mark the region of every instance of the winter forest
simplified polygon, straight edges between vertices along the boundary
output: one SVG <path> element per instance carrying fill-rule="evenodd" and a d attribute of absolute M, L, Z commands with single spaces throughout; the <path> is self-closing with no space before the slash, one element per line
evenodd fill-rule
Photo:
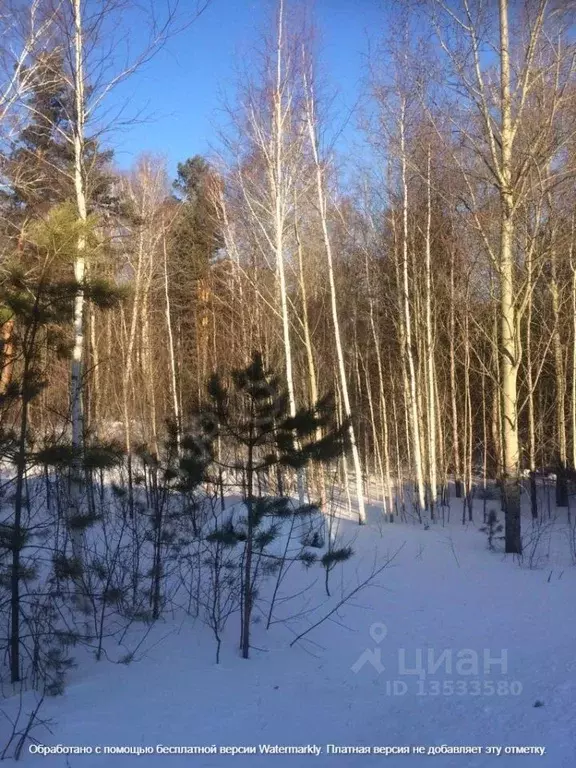
<path fill-rule="evenodd" d="M 217 26 L 233 0 L 142 0 L 0 0 L 0 758 L 64 766 L 119 765 L 137 754 L 151 765 L 225 765 L 230 754 L 246 766 L 268 753 L 299 767 L 311 753 L 319 764 L 362 765 L 381 753 L 394 765 L 417 765 L 431 754 L 440 766 L 480 767 L 530 754 L 552 768 L 573 766 L 576 753 L 574 618 L 576 569 L 576 2 L 563 0 L 258 0 L 267 21 L 255 32 L 253 49 L 235 65 L 234 82 L 213 120 L 209 151 L 176 158 L 150 151 L 135 153 L 130 167 L 118 163 L 114 143 L 125 127 L 145 119 L 124 98 L 132 83 L 178 37 L 194 47 L 209 16 Z M 323 58 L 323 22 L 343 5 L 361 17 L 367 4 L 381 21 L 368 31 L 355 107 L 343 115 L 334 104 L 337 85 Z M 201 72 L 190 72 L 187 98 L 193 102 Z M 339 139 L 353 125 L 354 145 Z"/>

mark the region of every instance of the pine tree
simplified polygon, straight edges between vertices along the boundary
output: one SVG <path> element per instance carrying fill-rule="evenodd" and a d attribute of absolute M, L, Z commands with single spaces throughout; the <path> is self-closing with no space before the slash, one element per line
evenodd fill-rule
<path fill-rule="evenodd" d="M 503 525 L 498 520 L 496 509 L 491 509 L 488 513 L 485 524 L 479 530 L 487 535 L 488 549 L 493 550 L 494 548 L 494 540 L 502 540 L 506 537 L 500 535 L 503 530 Z"/>
<path fill-rule="evenodd" d="M 22 220 L 47 214 L 54 206 L 75 200 L 73 173 L 74 152 L 71 140 L 74 109 L 73 93 L 65 73 L 61 54 L 55 50 L 41 55 L 34 72 L 34 82 L 24 105 L 30 118 L 13 141 L 4 159 L 2 170 L 9 184 L 2 190 L 2 204 L 8 209 L 10 224 L 17 229 Z M 102 151 L 96 138 L 88 138 L 85 143 L 83 163 L 86 171 L 91 213 L 116 207 L 118 202 L 113 194 L 113 177 L 110 169 L 113 152 Z"/>
<path fill-rule="evenodd" d="M 216 214 L 209 187 L 214 181 L 214 172 L 210 165 L 203 157 L 197 155 L 177 165 L 177 177 L 173 185 L 176 195 L 182 202 L 181 211 L 174 228 L 172 246 L 173 252 L 178 252 L 189 265 L 195 266 L 199 274 L 204 270 L 222 245 L 222 237 L 218 230 Z"/>
<path fill-rule="evenodd" d="M 12 683 L 20 680 L 20 625 L 21 621 L 20 588 L 21 582 L 34 576 L 34 571 L 23 567 L 21 553 L 30 542 L 30 532 L 24 518 L 25 477 L 31 465 L 38 460 L 31 437 L 29 418 L 31 405 L 49 383 L 49 363 L 53 358 L 69 358 L 71 347 L 69 329 L 78 283 L 65 275 L 63 267 L 73 256 L 80 225 L 67 205 L 56 208 L 42 221 L 32 223 L 26 231 L 26 247 L 17 253 L 13 265 L 8 264 L 5 277 L 0 284 L 1 324 L 10 323 L 13 329 L 11 339 L 11 364 L 16 371 L 0 398 L 4 426 L 11 419 L 14 425 L 13 430 L 2 429 L 2 442 L 12 444 L 11 458 L 16 470 L 13 518 L 3 527 L 2 542 L 11 554 L 10 577 L 11 601 L 10 661 Z M 92 284 L 86 282 L 84 289 L 91 300 L 103 307 L 110 307 L 116 299 L 115 291 L 100 282 Z M 78 532 L 91 523 L 87 517 L 81 520 L 67 519 L 73 543 Z M 85 237 L 90 241 L 93 237 L 93 232 L 84 226 Z M 78 593 L 82 590 L 79 573 L 77 580 Z M 0 368 L 5 364 L 0 357 Z"/>
<path fill-rule="evenodd" d="M 197 358 L 196 395 L 202 391 L 211 369 L 209 361 L 210 337 L 210 311 L 213 286 L 211 267 L 222 245 L 222 237 L 219 230 L 212 192 L 217 180 L 216 174 L 208 162 L 201 156 L 195 156 L 177 165 L 177 177 L 173 185 L 175 196 L 171 201 L 174 213 L 167 242 L 167 253 L 171 276 L 169 298 L 174 326 L 178 331 L 178 344 Z M 194 313 L 189 311 L 191 295 L 193 299 Z"/>
<path fill-rule="evenodd" d="M 330 462 L 348 449 L 348 424 L 336 426 L 333 399 L 327 396 L 309 408 L 302 408 L 292 418 L 289 414 L 288 394 L 281 387 L 279 378 L 265 370 L 261 353 L 254 353 L 248 367 L 232 371 L 231 386 L 227 386 L 220 374 L 213 375 L 207 388 L 212 406 L 201 414 L 204 435 L 210 442 L 219 437 L 234 457 L 228 462 L 222 461 L 223 466 L 241 474 L 243 478 L 242 498 L 246 517 L 236 523 L 232 531 L 228 528 L 223 532 L 228 538 L 232 535 L 244 545 L 240 648 L 244 658 L 249 658 L 251 617 L 257 592 L 258 564 L 265 550 L 281 534 L 281 521 L 292 516 L 305 517 L 319 510 L 315 504 L 295 504 L 288 496 L 272 497 L 265 494 L 258 479 L 278 466 L 299 470 L 311 463 Z M 315 559 L 308 554 L 301 558 L 308 565 Z"/>
<path fill-rule="evenodd" d="M 32 576 L 33 572 L 23 566 L 21 553 L 29 542 L 30 534 L 24 520 L 24 484 L 30 457 L 29 446 L 29 421 L 30 405 L 46 385 L 45 372 L 42 367 L 40 349 L 47 349 L 55 356 L 65 356 L 68 350 L 63 329 L 70 317 L 75 286 L 69 283 L 50 282 L 46 271 L 26 273 L 14 266 L 0 287 L 0 302 L 3 308 L 4 322 L 13 322 L 16 329 L 12 339 L 19 375 L 13 378 L 2 398 L 3 410 L 16 409 L 12 458 L 16 471 L 13 518 L 3 526 L 2 543 L 11 554 L 10 577 L 11 601 L 10 659 L 12 683 L 20 680 L 20 624 L 21 620 L 20 591 L 21 582 Z"/>

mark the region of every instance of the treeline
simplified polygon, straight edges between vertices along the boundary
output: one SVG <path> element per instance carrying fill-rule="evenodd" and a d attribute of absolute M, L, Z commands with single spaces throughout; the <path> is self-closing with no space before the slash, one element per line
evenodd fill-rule
<path fill-rule="evenodd" d="M 144 450 L 160 456 L 169 421 L 182 433 L 204 400 L 210 373 L 246 366 L 254 350 L 262 350 L 266 364 L 283 372 L 290 415 L 333 391 L 338 420 L 347 427 L 350 450 L 339 464 L 340 479 L 363 523 L 366 496 L 376 493 L 387 519 L 408 515 L 435 518 L 452 480 L 471 514 L 474 486 L 498 479 L 504 492 L 507 552 L 521 552 L 520 471 L 553 468 L 558 472 L 558 503 L 566 506 L 565 471 L 576 464 L 576 274 L 574 198 L 575 121 L 573 5 L 542 0 L 454 3 L 429 0 L 410 10 L 396 3 L 383 10 L 381 43 L 372 54 L 363 94 L 367 104 L 359 131 L 366 145 L 361 156 L 341 157 L 325 137 L 337 131 L 320 88 L 315 40 L 296 3 L 283 1 L 230 110 L 217 157 L 185 160 L 172 181 L 161 158 L 143 155 L 129 172 L 118 172 L 99 132 L 100 108 L 108 91 L 94 62 L 97 35 L 114 22 L 115 8 L 103 8 L 99 26 L 78 1 L 48 14 L 37 1 L 19 21 L 25 46 L 17 76 L 8 78 L 2 104 L 2 428 L 22 427 L 22 411 L 28 412 L 22 437 L 36 446 L 69 441 L 73 454 L 71 505 L 81 506 L 82 457 L 88 446 L 113 440 L 130 458 Z M 288 473 L 287 481 L 303 502 L 310 477 Z M 347 162 L 345 185 L 339 172 L 341 160 Z"/>

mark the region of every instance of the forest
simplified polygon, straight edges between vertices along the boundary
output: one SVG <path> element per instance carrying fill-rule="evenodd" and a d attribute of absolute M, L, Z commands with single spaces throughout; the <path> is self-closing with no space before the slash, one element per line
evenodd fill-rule
<path fill-rule="evenodd" d="M 77 645 L 106 660 L 111 645 L 142 626 L 145 633 L 176 608 L 205 617 L 219 652 L 229 617 L 239 616 L 240 652 L 248 659 L 254 612 L 270 627 L 283 604 L 282 591 L 292 564 L 321 572 L 326 598 L 331 597 L 337 570 L 356 558 L 355 546 L 333 534 L 336 517 L 378 528 L 383 539 L 399 527 L 485 526 L 490 546 L 524 564 L 546 523 L 561 519 L 576 563 L 576 521 L 571 510 L 576 466 L 576 4 L 570 0 L 433 0 L 382 2 L 382 24 L 366 54 L 358 108 L 351 117 L 334 114 L 332 82 L 322 60 L 321 27 L 306 0 L 268 2 L 268 22 L 217 119 L 210 153 L 180 158 L 174 179 L 166 156 L 142 152 L 128 169 L 118 167 L 111 139 L 128 119 L 113 97 L 176 35 L 197 36 L 205 13 L 219 14 L 218 0 L 193 5 L 105 0 L 0 0 L 0 630 L 4 695 L 37 691 L 37 708 L 15 725 L 2 755 L 19 757 L 37 725 L 43 697 L 62 693 Z M 354 121 L 357 148 L 344 155 L 338 137 L 345 119 Z M 391 563 L 386 557 L 375 562 L 366 584 Z M 141 23 L 137 41 L 129 33 L 136 13 Z M 273 596 L 260 610 L 265 583 Z M 229 511 L 239 498 L 244 512 Z"/>

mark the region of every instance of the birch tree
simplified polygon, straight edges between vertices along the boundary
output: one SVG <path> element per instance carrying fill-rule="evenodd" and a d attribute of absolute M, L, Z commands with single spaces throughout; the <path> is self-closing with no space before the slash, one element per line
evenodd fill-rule
<path fill-rule="evenodd" d="M 362 468 L 353 420 L 340 326 L 340 319 L 334 272 L 334 264 L 333 251 L 328 219 L 328 184 L 326 176 L 328 168 L 327 160 L 321 158 L 318 136 L 318 124 L 313 73 L 310 59 L 304 54 L 303 76 L 305 89 L 306 119 L 316 185 L 318 215 L 320 220 L 327 265 L 331 314 L 338 367 L 339 387 L 342 399 L 344 416 L 348 423 L 349 438 L 354 468 L 359 523 L 363 525 L 366 521 L 364 497 L 364 488 Z"/>
<path fill-rule="evenodd" d="M 90 190 L 90 168 L 86 162 L 86 148 L 90 129 L 93 133 L 104 128 L 103 109 L 113 90 L 145 63 L 162 47 L 179 22 L 175 6 L 167 5 L 160 11 L 152 5 L 138 8 L 129 0 L 100 1 L 89 6 L 87 0 L 65 0 L 54 6 L 53 21 L 56 36 L 63 51 L 65 63 L 64 77 L 73 96 L 73 106 L 69 121 L 70 131 L 63 136 L 73 149 L 73 166 L 71 172 L 74 185 L 75 203 L 79 222 L 84 225 L 91 209 Z M 83 515 L 82 488 L 82 462 L 84 435 L 84 393 L 85 308 L 86 298 L 83 286 L 87 276 L 86 239 L 81 226 L 74 263 L 74 275 L 79 288 L 75 297 L 73 326 L 74 342 L 71 366 L 70 413 L 72 443 L 75 459 L 71 473 L 71 499 L 70 518 Z M 135 12 L 144 19 L 148 39 L 134 55 L 129 38 L 129 26 Z M 81 563 L 82 534 L 75 532 L 72 537 L 74 556 Z M 207 5 L 207 1 L 197 5 L 188 21 L 202 12 Z"/>
<path fill-rule="evenodd" d="M 506 552 L 521 553 L 520 485 L 520 439 L 518 419 L 518 374 L 522 358 L 520 320 L 526 304 L 526 296 L 517 280 L 516 216 L 529 188 L 530 173 L 535 164 L 556 155 L 559 147 L 550 132 L 573 70 L 573 52 L 556 41 L 565 39 L 567 17 L 548 0 L 530 0 L 522 6 L 503 0 L 498 0 L 497 13 L 487 4 L 478 0 L 447 3 L 442 0 L 431 0 L 428 5 L 431 11 L 430 22 L 443 55 L 443 62 L 458 93 L 459 103 L 451 102 L 453 127 L 460 135 L 468 151 L 480 160 L 486 172 L 486 182 L 497 192 L 499 203 L 499 231 L 497 248 L 493 245 L 490 231 L 477 215 L 475 219 L 498 280 L 499 300 L 500 397 L 503 455 L 502 483 L 506 512 Z M 550 77 L 554 83 L 554 94 L 538 124 L 532 131 L 530 149 L 522 142 L 534 91 Z M 494 76 L 493 68 L 486 55 L 487 46 L 494 50 L 498 64 L 498 76 Z"/>
<path fill-rule="evenodd" d="M 294 415 L 297 410 L 296 379 L 294 369 L 294 326 L 290 279 L 296 276 L 292 255 L 296 249 L 293 236 L 294 196 L 302 166 L 302 133 L 298 124 L 298 87 L 296 51 L 289 30 L 284 0 L 279 0 L 275 18 L 274 33 L 266 39 L 263 65 L 258 80 L 253 79 L 241 85 L 243 100 L 242 114 L 236 125 L 239 136 L 236 142 L 227 137 L 228 152 L 234 156 L 233 180 L 243 203 L 241 214 L 259 258 L 275 275 L 274 295 L 269 295 L 264 283 L 254 285 L 261 298 L 278 318 L 290 414 Z M 304 503 L 304 470 L 297 470 L 297 484 L 300 503 Z"/>

